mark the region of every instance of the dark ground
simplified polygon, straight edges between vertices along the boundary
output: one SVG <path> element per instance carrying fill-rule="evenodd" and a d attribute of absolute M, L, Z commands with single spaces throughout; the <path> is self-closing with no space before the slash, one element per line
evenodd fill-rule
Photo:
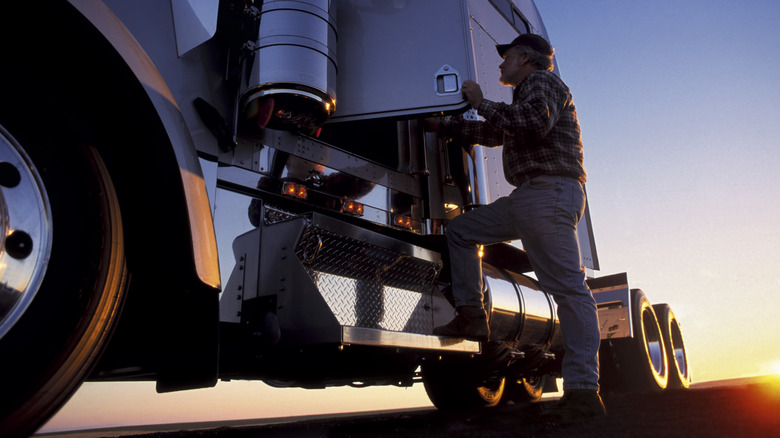
<path fill-rule="evenodd" d="M 604 399 L 609 415 L 603 419 L 567 425 L 540 423 L 537 419 L 539 404 L 532 407 L 507 406 L 472 412 L 444 412 L 433 410 L 415 410 L 399 413 L 353 416 L 348 414 L 334 418 L 310 420 L 259 426 L 227 426 L 188 431 L 162 432 L 123 436 L 150 438 L 217 437 L 221 438 L 342 437 L 602 437 L 780 437 L 780 378 L 765 378 L 727 386 L 695 385 L 690 389 L 651 394 L 619 394 L 605 395 Z M 549 405 L 553 401 L 544 401 L 541 405 Z M 104 436 L 118 436 L 110 433 Z"/>

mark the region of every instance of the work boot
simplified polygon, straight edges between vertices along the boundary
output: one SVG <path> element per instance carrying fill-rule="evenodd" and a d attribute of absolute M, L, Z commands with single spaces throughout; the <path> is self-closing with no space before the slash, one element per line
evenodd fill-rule
<path fill-rule="evenodd" d="M 576 389 L 568 391 L 565 391 L 563 396 L 556 406 L 544 412 L 541 416 L 542 421 L 566 423 L 581 421 L 603 417 L 607 415 L 603 402 L 597 390 Z"/>
<path fill-rule="evenodd" d="M 489 329 L 486 312 L 483 308 L 474 306 L 459 306 L 456 311 L 457 313 L 454 319 L 447 324 L 433 329 L 434 335 L 469 339 L 479 341 L 487 341 L 489 336 Z"/>

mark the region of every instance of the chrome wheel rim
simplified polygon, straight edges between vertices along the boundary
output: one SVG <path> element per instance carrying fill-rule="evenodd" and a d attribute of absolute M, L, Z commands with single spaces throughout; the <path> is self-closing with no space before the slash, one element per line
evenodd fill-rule
<path fill-rule="evenodd" d="M 644 329 L 645 343 L 651 364 L 653 368 L 653 372 L 660 376 L 665 374 L 666 361 L 664 353 L 663 340 L 661 334 L 658 330 L 657 320 L 651 308 L 647 308 L 642 313 Z"/>
<path fill-rule="evenodd" d="M 30 305 L 42 282 L 51 252 L 52 232 L 51 226 L 52 222 L 50 205 L 42 180 L 34 165 L 21 146 L 10 133 L 0 126 L 0 340 L 4 337 L 21 318 Z"/>
<path fill-rule="evenodd" d="M 681 378 L 685 380 L 689 379 L 687 359 L 682 334 L 676 320 L 672 323 L 670 337 L 673 352 L 668 353 L 674 355 L 674 358 L 677 369 Z"/>

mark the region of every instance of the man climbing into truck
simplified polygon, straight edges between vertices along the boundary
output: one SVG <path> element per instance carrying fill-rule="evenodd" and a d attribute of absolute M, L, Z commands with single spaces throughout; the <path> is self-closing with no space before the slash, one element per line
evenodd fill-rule
<path fill-rule="evenodd" d="M 516 188 L 510 195 L 460 215 L 451 221 L 446 232 L 450 255 L 453 294 L 457 313 L 452 322 L 434 329 L 434 334 L 485 341 L 489 339 L 489 327 L 483 301 L 483 279 L 478 246 L 521 239 L 542 289 L 551 294 L 557 303 L 565 353 L 562 366 L 564 396 L 558 404 L 543 415 L 549 420 L 572 421 L 604 416 L 606 412 L 599 394 L 599 374 L 598 353 L 600 338 L 596 305 L 582 269 L 576 228 L 585 208 L 583 150 L 578 119 L 569 88 L 552 70 L 554 50 L 543 37 L 524 33 L 508 44 L 497 45 L 497 52 L 504 59 L 499 67 L 501 84 L 515 87 L 511 104 L 484 99 L 480 86 L 475 81 L 465 81 L 462 87 L 463 96 L 484 120 L 445 120 L 439 127 L 440 135 L 454 138 L 462 145 L 503 146 L 502 157 L 505 178 Z"/>

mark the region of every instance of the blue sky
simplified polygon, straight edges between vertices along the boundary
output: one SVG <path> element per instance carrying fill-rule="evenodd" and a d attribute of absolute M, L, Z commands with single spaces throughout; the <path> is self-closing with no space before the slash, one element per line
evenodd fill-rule
<path fill-rule="evenodd" d="M 557 54 L 561 75 L 571 87 L 581 120 L 589 177 L 588 190 L 602 274 L 627 271 L 633 287 L 643 288 L 653 302 L 668 302 L 681 319 L 696 379 L 709 380 L 772 372 L 780 356 L 780 324 L 775 316 L 780 308 L 775 302 L 780 285 L 776 272 L 780 264 L 780 232 L 774 222 L 780 213 L 780 200 L 775 189 L 780 180 L 780 140 L 776 135 L 780 89 L 780 3 L 768 1 L 588 1 L 538 0 L 538 6 Z"/>
<path fill-rule="evenodd" d="M 561 75 L 571 88 L 581 121 L 589 180 L 587 187 L 602 275 L 628 271 L 631 286 L 643 289 L 653 303 L 669 302 L 681 321 L 695 380 L 703 381 L 780 372 L 780 275 L 780 231 L 775 223 L 780 217 L 780 140 L 776 134 L 780 121 L 780 1 L 730 1 L 536 0 L 557 55 Z M 332 389 L 316 391 L 271 389 L 258 382 L 229 382 L 212 389 L 160 395 L 154 393 L 154 384 L 86 384 L 48 426 L 55 428 L 274 416 L 429 405 L 421 385 L 408 389 Z"/>

